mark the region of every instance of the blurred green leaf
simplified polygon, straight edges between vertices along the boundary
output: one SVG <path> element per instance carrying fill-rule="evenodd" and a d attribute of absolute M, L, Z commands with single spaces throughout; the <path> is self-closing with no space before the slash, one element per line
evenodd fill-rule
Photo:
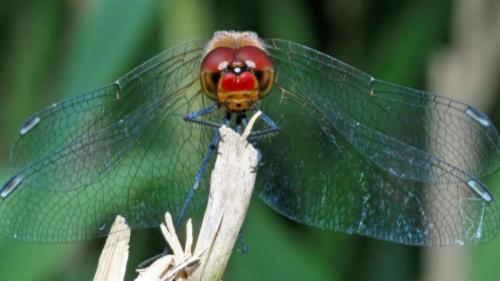
<path fill-rule="evenodd" d="M 207 11 L 211 11 L 211 1 L 195 0 L 185 0 L 181 1 L 166 1 L 162 6 L 161 20 L 160 23 L 162 39 L 162 45 L 165 49 L 181 42 L 197 38 L 209 38 L 214 31 L 214 14 Z"/>
<path fill-rule="evenodd" d="M 149 29 L 153 28 L 160 2 L 155 0 L 145 0 L 141 1 L 131 0 L 109 0 L 105 1 L 96 1 L 88 2 L 75 27 L 71 45 L 71 50 L 64 67 L 60 90 L 61 95 L 73 95 L 99 87 L 116 79 L 129 70 L 131 58 L 144 42 Z"/>
<path fill-rule="evenodd" d="M 244 240 L 248 245 L 248 254 L 233 253 L 224 279 L 231 280 L 334 280 L 340 280 L 330 268 L 331 261 L 318 254 L 323 246 L 320 242 L 310 243 L 301 235 L 305 233 L 294 233 L 291 228 L 286 225 L 286 219 L 281 218 L 268 207 L 263 204 L 259 198 L 254 197 L 249 210 L 242 232 Z M 243 246 L 236 244 L 236 248 Z"/>
<path fill-rule="evenodd" d="M 427 0 L 411 2 L 403 12 L 395 18 L 387 21 L 387 24 L 375 42 L 369 42 L 373 47 L 370 57 L 369 64 L 370 62 L 369 72 L 373 75 L 380 79 L 396 82 L 403 85 L 416 87 L 421 82 L 429 56 L 436 46 L 440 44 L 448 27 L 449 17 L 448 9 L 450 5 L 450 1 L 432 1 Z"/>

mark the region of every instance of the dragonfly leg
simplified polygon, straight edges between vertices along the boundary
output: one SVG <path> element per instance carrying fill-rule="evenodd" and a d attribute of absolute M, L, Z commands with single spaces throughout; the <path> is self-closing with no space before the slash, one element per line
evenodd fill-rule
<path fill-rule="evenodd" d="M 202 163 L 200 167 L 195 176 L 194 182 L 185 200 L 177 218 L 175 224 L 175 228 L 177 229 L 182 221 L 193 197 L 201 182 L 204 173 L 208 165 L 210 159 L 214 153 L 221 139 L 218 129 L 214 135 L 212 139 L 208 150 L 204 156 Z M 211 107 L 206 108 L 199 111 L 188 114 L 184 119 L 189 122 L 199 123 L 204 125 L 208 125 L 204 122 L 193 121 L 204 115 L 214 111 L 217 108 L 216 105 Z M 148 259 L 140 263 L 136 268 L 141 269 L 148 267 L 155 261 L 160 258 L 173 252 L 168 245 L 163 252 Z M 224 119 L 223 124 L 229 127 L 231 114 L 227 113 Z M 221 126 L 218 124 L 217 128 Z"/>
<path fill-rule="evenodd" d="M 194 182 L 183 204 L 182 208 L 179 213 L 176 220 L 175 225 L 176 229 L 182 221 L 191 201 L 201 182 L 202 178 L 211 158 L 215 152 L 218 144 L 220 140 L 220 135 L 218 129 L 214 135 L 212 139 L 208 150 L 205 154 L 201 165 L 195 176 Z"/>
<path fill-rule="evenodd" d="M 269 127 L 267 128 L 255 131 L 252 131 L 248 137 L 250 142 L 254 139 L 259 137 L 262 136 L 273 133 L 281 129 L 279 127 L 269 116 L 262 112 L 259 118 L 265 122 Z"/>
<path fill-rule="evenodd" d="M 225 126 L 230 127 L 231 114 L 230 112 L 226 112 L 226 113 L 223 123 Z"/>
<path fill-rule="evenodd" d="M 201 119 L 201 117 L 208 114 L 213 112 L 214 111 L 218 108 L 218 106 L 215 102 L 214 104 L 206 108 L 204 108 L 198 111 L 188 113 L 188 114 L 183 117 L 185 121 L 199 124 L 211 127 L 219 128 L 222 125 L 213 122 Z"/>
<path fill-rule="evenodd" d="M 242 121 L 247 119 L 245 114 L 244 113 L 242 114 L 238 114 L 236 118 L 236 131 L 240 136 L 242 133 L 242 129 L 246 127 L 246 123 L 248 123 L 248 121 L 245 123 Z"/>

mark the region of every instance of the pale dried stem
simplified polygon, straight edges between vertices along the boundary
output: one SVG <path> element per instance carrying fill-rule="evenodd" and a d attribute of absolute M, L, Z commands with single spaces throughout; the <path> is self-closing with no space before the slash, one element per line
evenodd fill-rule
<path fill-rule="evenodd" d="M 195 281 L 220 280 L 239 234 L 253 191 L 256 176 L 255 169 L 258 163 L 258 152 L 246 141 L 247 131 L 241 136 L 228 128 L 224 127 L 220 129 L 222 142 L 219 146 L 218 155 L 211 178 L 210 192 L 207 207 L 194 254 L 206 251 L 201 260 L 202 265 L 200 269 L 194 273 L 191 280 Z M 258 114 L 251 119 L 248 128 L 253 123 Z"/>
<path fill-rule="evenodd" d="M 221 142 L 218 149 L 218 155 L 212 175 L 209 196 L 207 206 L 194 253 L 191 253 L 193 239 L 191 219 L 187 221 L 186 242 L 184 250 L 176 234 L 170 213 L 166 214 L 165 223 L 161 225 L 161 231 L 174 254 L 157 259 L 150 267 L 140 271 L 136 281 L 191 280 L 220 280 L 239 234 L 253 191 L 256 175 L 256 167 L 258 163 L 258 154 L 254 147 L 247 142 L 247 138 L 255 121 L 261 113 L 259 111 L 252 118 L 244 133 L 240 136 L 232 130 L 226 127 L 220 128 Z M 118 216 L 108 238 L 100 259 L 99 266 L 94 281 L 123 280 L 128 256 L 128 244 L 130 236 L 130 231 L 122 217 Z"/>
<path fill-rule="evenodd" d="M 93 280 L 98 281 L 123 280 L 125 275 L 127 262 L 129 253 L 128 249 L 129 249 L 130 230 L 122 216 L 117 216 L 113 225 L 110 231 L 110 234 L 107 239 L 103 250 L 100 257 L 97 270 Z"/>

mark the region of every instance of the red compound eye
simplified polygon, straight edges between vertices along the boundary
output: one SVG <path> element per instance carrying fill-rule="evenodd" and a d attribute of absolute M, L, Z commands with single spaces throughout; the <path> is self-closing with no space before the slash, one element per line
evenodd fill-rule
<path fill-rule="evenodd" d="M 259 71 L 260 70 L 264 70 L 272 68 L 272 64 L 271 60 L 266 52 L 257 47 L 253 46 L 246 46 L 237 50 L 236 55 L 236 60 L 244 63 L 251 67 L 255 70 Z M 250 62 L 256 66 L 253 67 L 247 63 Z"/>
<path fill-rule="evenodd" d="M 227 62 L 229 66 L 233 62 L 235 54 L 234 50 L 228 47 L 220 47 L 214 49 L 207 54 L 203 60 L 201 66 L 201 73 L 207 72 L 212 73 L 216 72 L 220 72 L 219 65 L 224 62 Z"/>
<path fill-rule="evenodd" d="M 252 46 L 247 46 L 241 48 L 237 50 L 236 56 L 236 60 L 240 61 L 244 63 L 248 66 L 253 69 L 253 72 L 259 83 L 260 95 L 262 97 L 266 96 L 270 92 L 274 79 L 274 72 L 272 62 L 270 58 L 267 53 L 259 48 Z"/>
<path fill-rule="evenodd" d="M 204 58 L 201 64 L 201 75 L 200 75 L 202 87 L 207 96 L 213 100 L 217 100 L 217 85 L 221 75 L 219 67 L 222 63 L 226 62 L 228 66 L 231 64 L 234 58 L 234 50 L 230 48 L 226 47 L 220 47 L 214 49 L 207 54 Z"/>

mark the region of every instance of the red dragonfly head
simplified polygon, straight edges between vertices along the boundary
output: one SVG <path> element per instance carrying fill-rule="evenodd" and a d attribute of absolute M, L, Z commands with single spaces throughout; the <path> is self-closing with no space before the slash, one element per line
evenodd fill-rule
<path fill-rule="evenodd" d="M 207 96 L 212 99 L 217 101 L 226 111 L 235 112 L 243 112 L 251 108 L 260 99 L 270 92 L 273 83 L 274 73 L 272 62 L 256 34 L 251 32 L 217 32 L 207 46 L 207 51 L 205 56 L 202 61 L 200 75 L 202 88 Z"/>

